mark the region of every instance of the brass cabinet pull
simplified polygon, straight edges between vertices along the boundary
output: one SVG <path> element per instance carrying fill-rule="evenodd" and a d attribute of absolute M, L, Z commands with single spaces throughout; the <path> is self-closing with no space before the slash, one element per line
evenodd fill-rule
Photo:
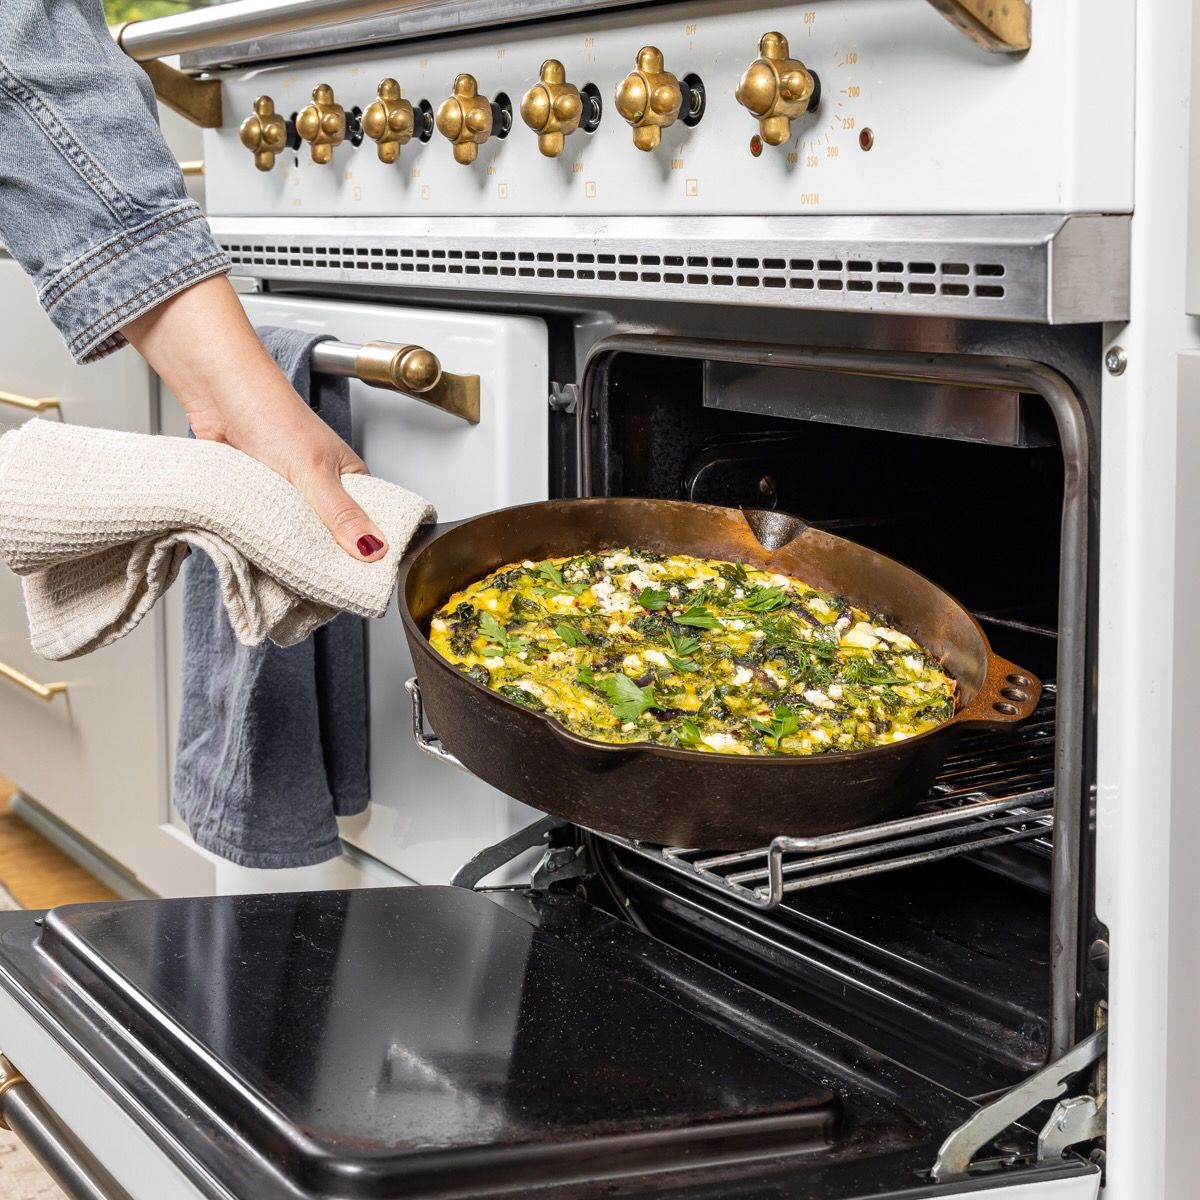
<path fill-rule="evenodd" d="M 0 404 L 4 404 L 34 413 L 40 413 L 60 408 L 60 401 L 56 398 L 32 398 L 0 390 Z"/>
<path fill-rule="evenodd" d="M 180 160 L 178 164 L 181 174 L 186 177 L 196 177 L 205 175 L 205 162 L 202 160 Z"/>
<path fill-rule="evenodd" d="M 7 664 L 0 662 L 0 676 L 8 680 L 17 686 L 44 701 L 51 701 L 56 695 L 67 692 L 68 684 L 63 682 L 44 684 L 40 683 Z"/>

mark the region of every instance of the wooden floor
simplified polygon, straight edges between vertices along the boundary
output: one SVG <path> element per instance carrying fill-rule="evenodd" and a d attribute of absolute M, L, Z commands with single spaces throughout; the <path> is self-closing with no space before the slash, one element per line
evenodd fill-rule
<path fill-rule="evenodd" d="M 116 895 L 8 810 L 14 789 L 7 779 L 0 775 L 0 881 L 20 904 L 31 909 L 49 908 L 60 904 L 113 899 Z"/>

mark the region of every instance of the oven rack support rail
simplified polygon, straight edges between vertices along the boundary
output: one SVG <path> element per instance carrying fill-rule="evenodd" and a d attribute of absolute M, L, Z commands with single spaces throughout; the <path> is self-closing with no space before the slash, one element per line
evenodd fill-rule
<path fill-rule="evenodd" d="M 1044 853 L 1050 850 L 1054 819 L 1053 757 L 1055 685 L 1047 684 L 1036 714 L 1012 736 L 978 735 L 965 739 L 957 752 L 948 759 L 930 793 L 915 815 L 856 829 L 809 837 L 776 836 L 767 847 L 720 854 L 700 849 L 657 846 L 597 830 L 588 832 L 732 897 L 745 906 L 763 910 L 777 907 L 789 894 L 819 886 L 902 869 L 1017 842 L 1029 842 Z M 405 684 L 412 700 L 413 735 L 421 751 L 466 771 L 462 764 L 426 727 L 419 683 L 413 678 Z"/>

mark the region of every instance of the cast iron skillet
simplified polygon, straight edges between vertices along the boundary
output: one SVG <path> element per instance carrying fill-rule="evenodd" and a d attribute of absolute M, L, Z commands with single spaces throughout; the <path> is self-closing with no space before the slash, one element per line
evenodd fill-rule
<path fill-rule="evenodd" d="M 1005 728 L 1032 715 L 1042 689 L 1032 674 L 994 655 L 980 626 L 960 604 L 930 581 L 892 559 L 780 513 L 732 509 L 680 501 L 602 498 L 541 502 L 494 512 L 441 531 L 407 557 L 398 589 L 404 625 L 432 729 L 470 771 L 507 794 L 582 826 L 654 843 L 710 849 L 741 849 L 763 844 L 778 834 L 804 836 L 852 828 L 902 814 L 924 795 L 940 765 L 966 730 Z M 812 756 L 730 756 L 643 744 L 619 745 L 586 740 L 548 718 L 477 683 L 438 655 L 428 643 L 429 622 L 452 594 L 507 563 L 625 546 L 744 562 L 838 593 L 869 613 L 883 613 L 937 657 L 957 681 L 960 700 L 957 715 L 931 732 L 878 748 Z"/>

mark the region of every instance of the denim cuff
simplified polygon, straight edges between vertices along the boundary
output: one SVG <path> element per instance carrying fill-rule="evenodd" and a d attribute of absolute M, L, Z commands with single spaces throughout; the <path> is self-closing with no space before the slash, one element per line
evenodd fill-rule
<path fill-rule="evenodd" d="M 231 270 L 227 255 L 216 245 L 202 212 L 194 201 L 188 200 L 172 206 L 90 248 L 87 253 L 55 274 L 41 289 L 38 297 L 77 361 L 83 364 L 103 357 L 126 344 L 121 328 L 169 297 L 202 280 Z"/>

